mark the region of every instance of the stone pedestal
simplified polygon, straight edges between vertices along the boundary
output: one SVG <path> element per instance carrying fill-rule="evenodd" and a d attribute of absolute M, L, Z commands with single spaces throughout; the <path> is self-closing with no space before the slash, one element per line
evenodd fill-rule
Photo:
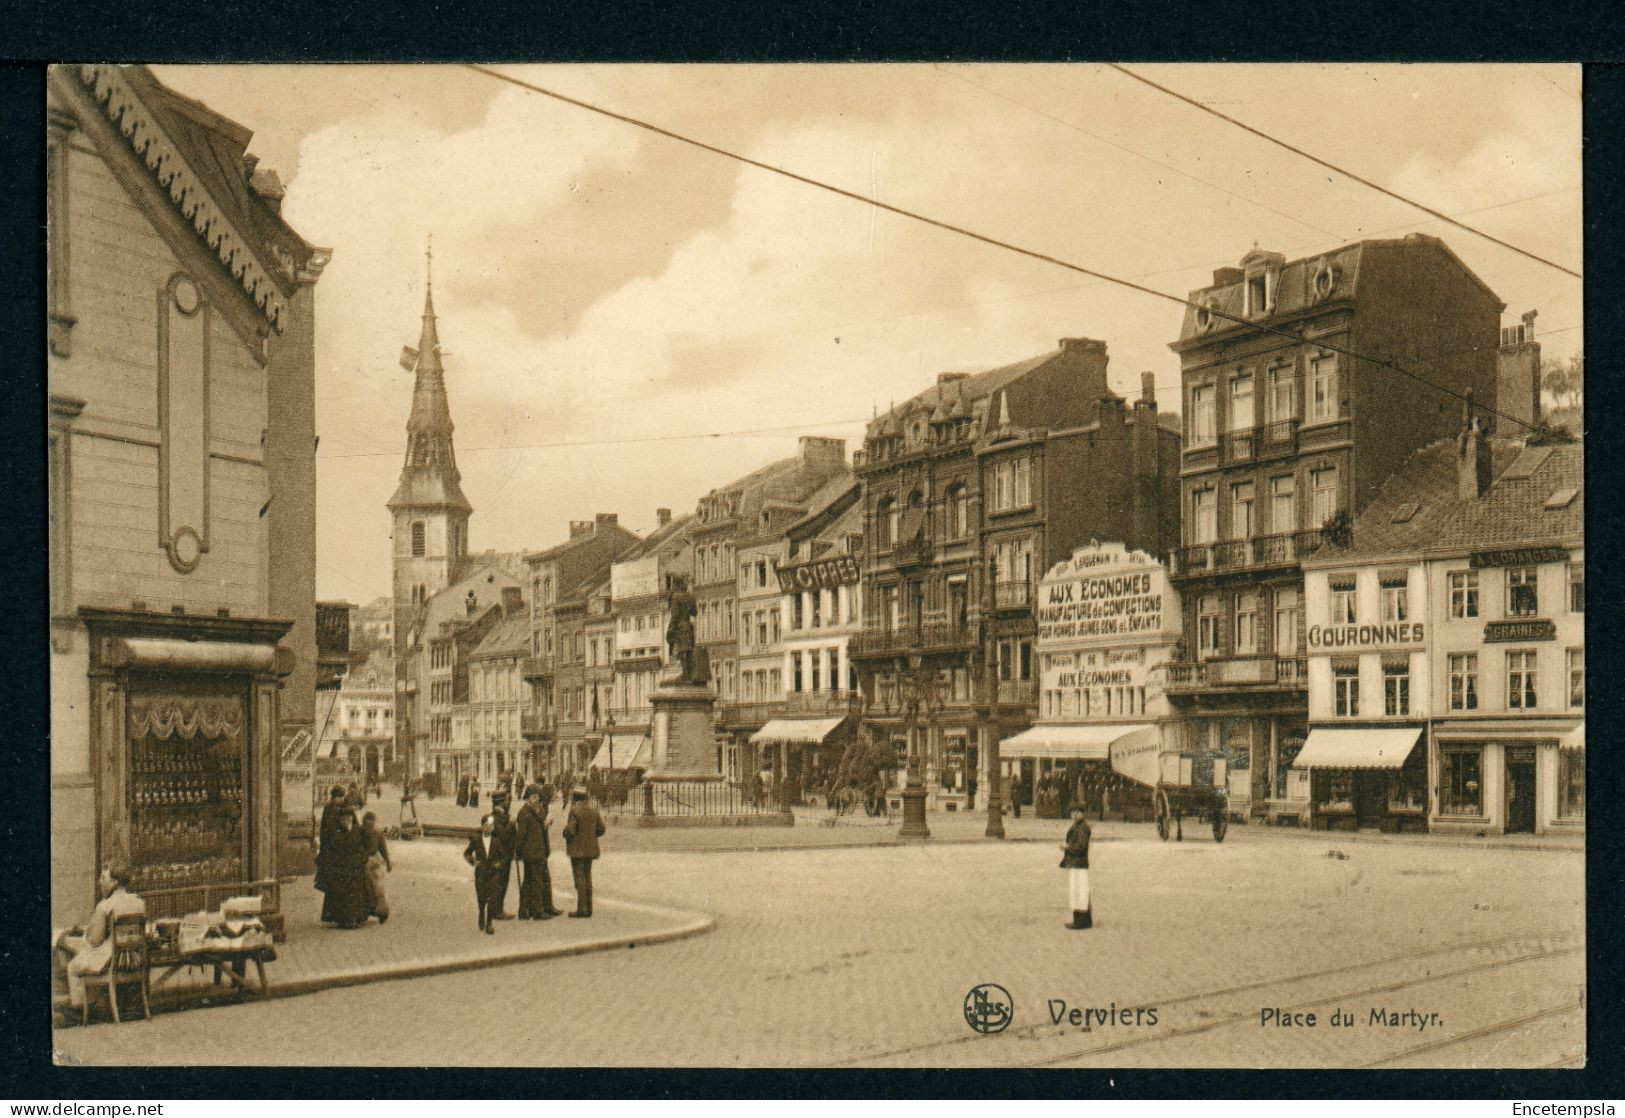
<path fill-rule="evenodd" d="M 662 684 L 652 694 L 651 768 L 645 773 L 645 779 L 651 781 L 721 781 L 723 777 L 717 758 L 713 727 L 712 710 L 717 696 L 708 686 L 686 683 Z"/>

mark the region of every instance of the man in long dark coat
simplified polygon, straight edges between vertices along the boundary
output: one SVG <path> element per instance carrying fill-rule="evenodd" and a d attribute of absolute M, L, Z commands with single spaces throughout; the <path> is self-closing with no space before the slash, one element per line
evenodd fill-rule
<path fill-rule="evenodd" d="M 489 814 L 481 818 L 481 830 L 471 838 L 463 854 L 464 859 L 474 870 L 474 882 L 478 913 L 479 929 L 487 934 L 494 934 L 492 923 L 494 908 L 493 902 L 499 877 L 491 857 L 491 849 L 494 827 L 494 816 Z"/>
<path fill-rule="evenodd" d="M 494 871 L 497 875 L 495 887 L 493 919 L 502 920 L 514 919 L 514 914 L 506 911 L 506 899 L 511 882 L 516 840 L 516 829 L 508 814 L 506 800 L 500 800 L 493 806 L 493 828 L 490 846 L 490 855 Z"/>
<path fill-rule="evenodd" d="M 600 813 L 588 798 L 586 789 L 578 787 L 573 792 L 571 809 L 562 833 L 567 845 L 577 897 L 576 910 L 570 913 L 570 917 L 587 918 L 592 916 L 592 862 L 600 856 L 599 838 L 606 832 Z"/>
<path fill-rule="evenodd" d="M 548 831 L 548 813 L 543 789 L 533 784 L 526 788 L 516 823 L 515 853 L 522 867 L 518 912 L 518 919 L 546 920 L 561 913 L 554 905 L 548 861 L 550 846 Z"/>

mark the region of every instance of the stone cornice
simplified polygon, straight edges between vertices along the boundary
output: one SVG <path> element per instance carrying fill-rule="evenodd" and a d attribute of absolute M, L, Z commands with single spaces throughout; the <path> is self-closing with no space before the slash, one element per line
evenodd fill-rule
<path fill-rule="evenodd" d="M 174 141 L 165 133 L 153 112 L 131 88 L 120 67 L 111 65 L 85 65 L 78 67 L 79 79 L 89 90 L 108 120 L 116 127 L 202 241 L 213 250 L 229 275 L 235 278 L 275 331 L 281 332 L 289 304 L 268 268 L 257 257 L 248 238 L 229 221 L 184 159 Z"/>

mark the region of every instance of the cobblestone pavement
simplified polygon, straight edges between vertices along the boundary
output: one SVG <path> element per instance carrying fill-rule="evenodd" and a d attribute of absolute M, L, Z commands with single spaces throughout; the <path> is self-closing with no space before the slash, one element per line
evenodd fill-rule
<path fill-rule="evenodd" d="M 1205 838 L 1162 844 L 1143 826 L 1101 825 L 1092 863 L 1097 928 L 1081 934 L 1065 930 L 1065 876 L 1056 868 L 1061 825 L 1049 822 L 1050 843 L 954 844 L 760 853 L 609 850 L 599 867 L 600 887 L 622 898 L 718 914 L 714 933 L 661 945 L 351 988 L 300 997 L 168 1015 L 149 1023 L 58 1031 L 59 1060 L 77 1063 L 509 1064 L 611 1066 L 911 1065 L 1546 1066 L 1584 1059 L 1583 858 L 1571 853 L 1351 841 L 1328 835 L 1283 842 L 1254 828 L 1236 828 L 1223 846 Z M 962 1014 L 968 990 L 987 981 L 1001 984 L 1014 999 L 1014 1024 L 998 1036 L 973 1033 Z M 1263 1009 L 1316 1014 L 1316 1025 L 1260 1025 Z M 1157 1023 L 1125 1024 L 1116 1009 L 1157 1007 Z M 1395 1027 L 1371 1023 L 1371 1009 L 1419 1012 Z M 1087 1031 L 1068 1020 L 1072 1008 L 1106 1011 Z M 512 1030 L 490 1028 L 490 1007 L 505 1006 Z M 593 1028 L 570 1025 L 572 1010 L 591 1006 Z M 350 1021 L 391 1021 L 390 1029 L 346 1030 Z M 1331 1026 L 1335 1009 L 1350 1011 L 1356 1025 Z"/>

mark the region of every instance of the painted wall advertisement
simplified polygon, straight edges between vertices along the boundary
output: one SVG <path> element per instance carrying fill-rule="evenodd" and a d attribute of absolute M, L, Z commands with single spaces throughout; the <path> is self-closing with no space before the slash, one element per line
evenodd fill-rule
<path fill-rule="evenodd" d="M 1177 640 L 1180 622 L 1178 600 L 1169 583 L 1166 569 L 1142 551 L 1129 552 L 1122 544 L 1092 542 L 1053 567 L 1040 583 L 1037 613 L 1038 641 L 1112 644 L 1128 638 L 1129 644 L 1142 644 L 1162 636 Z"/>

